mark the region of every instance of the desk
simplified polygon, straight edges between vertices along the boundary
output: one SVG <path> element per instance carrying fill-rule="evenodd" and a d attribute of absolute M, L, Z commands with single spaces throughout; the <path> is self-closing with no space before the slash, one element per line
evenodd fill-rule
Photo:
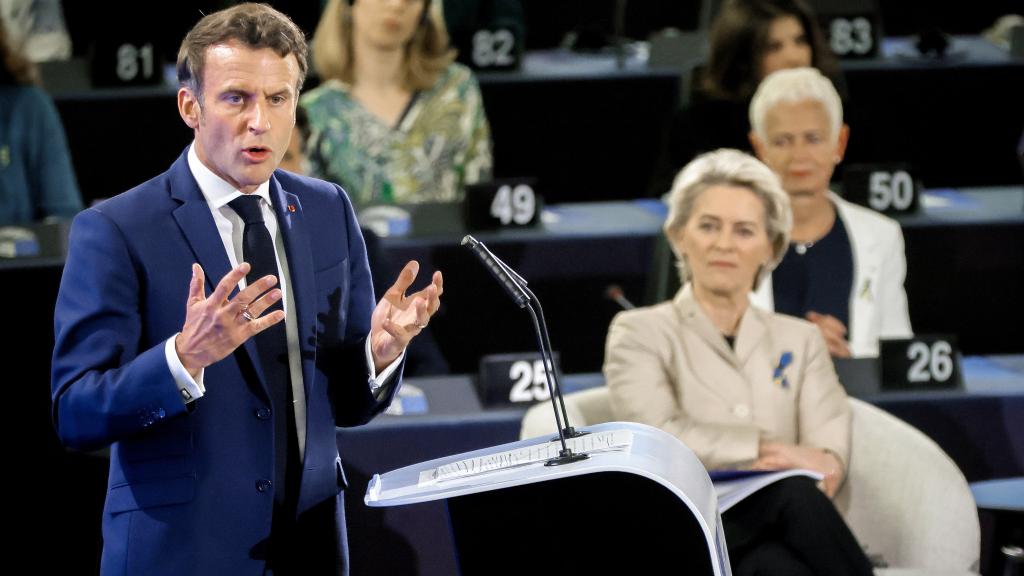
<path fill-rule="evenodd" d="M 553 201 L 599 200 L 634 196 L 633 191 L 646 191 L 648 175 L 653 173 L 669 116 L 678 99 L 678 74 L 669 70 L 652 70 L 636 65 L 627 70 L 616 69 L 611 58 L 563 57 L 551 53 L 526 56 L 523 71 L 508 73 L 483 73 L 478 76 L 487 117 L 491 123 L 496 177 L 535 177 Z M 54 67 L 53 96 L 65 128 L 78 181 L 86 203 L 123 192 L 165 171 L 193 137 L 182 121 L 176 109 L 176 86 L 111 89 L 90 89 L 80 61 Z M 83 80 L 70 86 L 63 78 L 78 76 Z M 316 84 L 308 81 L 307 90 Z"/>
<path fill-rule="evenodd" d="M 544 187 L 549 203 L 633 198 L 646 195 L 672 111 L 678 103 L 679 72 L 647 68 L 642 62 L 630 61 L 624 69 L 617 69 L 613 56 L 576 54 L 556 51 L 526 53 L 521 72 L 479 74 L 482 96 L 493 133 L 496 176 L 533 176 Z M 882 59 L 844 63 L 851 104 L 847 115 L 853 131 L 846 162 L 911 161 L 928 186 L 980 186 L 1020 184 L 1021 168 L 1014 154 L 1024 121 L 1024 65 L 979 38 L 957 37 L 947 60 L 933 61 L 900 56 L 909 50 L 908 39 L 889 39 L 884 45 Z M 84 61 L 59 66 L 59 77 L 49 82 L 65 128 L 78 181 L 86 202 L 120 193 L 164 171 L 192 138 L 177 113 L 174 86 L 93 90 L 87 85 Z M 75 76 L 82 78 L 76 85 L 57 81 Z"/>
<path fill-rule="evenodd" d="M 927 186 L 985 186 L 1020 184 L 1022 180 L 1021 164 L 1015 153 L 1024 126 L 1024 61 L 1017 60 L 980 37 L 957 36 L 952 40 L 946 59 L 918 57 L 911 38 L 888 38 L 882 44 L 882 57 L 871 60 L 842 62 L 849 98 L 845 119 L 851 127 L 850 142 L 844 163 L 908 161 Z"/>
<path fill-rule="evenodd" d="M 573 204 L 554 207 L 546 213 L 544 226 L 539 229 L 476 234 L 477 238 L 522 275 L 544 305 L 553 345 L 562 354 L 562 367 L 567 373 L 599 370 L 607 325 L 620 308 L 604 296 L 607 285 L 619 284 L 632 299 L 646 292 L 653 259 L 654 240 L 663 219 L 657 201 L 633 203 Z M 476 373 L 481 355 L 512 351 L 534 350 L 536 345 L 529 317 L 514 305 L 477 259 L 459 244 L 461 233 L 415 238 L 385 238 L 380 241 L 381 258 L 375 265 L 375 278 L 394 278 L 407 260 L 416 259 L 424 270 L 441 269 L 445 275 L 445 294 L 442 309 L 431 321 L 431 329 L 454 373 Z"/>
<path fill-rule="evenodd" d="M 966 354 L 1020 353 L 1024 344 L 1017 331 L 1024 323 L 1024 188 L 955 191 L 941 190 L 925 195 L 925 212 L 902 220 L 907 248 L 908 272 L 907 289 L 913 326 L 920 333 L 956 333 Z M 538 229 L 484 233 L 477 236 L 527 279 L 545 306 L 553 345 L 562 355 L 562 367 L 568 373 L 600 371 L 607 327 L 619 307 L 604 297 L 606 286 L 617 283 L 636 304 L 650 303 L 654 253 L 665 212 L 664 205 L 651 199 L 626 202 L 553 205 L 544 215 L 544 225 Z M 408 259 L 417 259 L 424 270 L 442 269 L 446 276 L 444 305 L 430 327 L 453 373 L 476 373 L 481 355 L 535 349 L 535 342 L 530 322 L 507 298 L 485 269 L 459 243 L 461 233 L 422 237 L 390 237 L 379 241 L 379 258 L 373 259 L 376 275 L 390 283 Z M 12 310 L 14 324 L 27 327 L 26 341 L 52 342 L 51 314 L 64 259 L 58 254 L 45 258 L 0 261 L 6 296 L 21 303 Z M 49 350 L 41 350 L 38 359 L 41 372 L 49 366 Z"/>
<path fill-rule="evenodd" d="M 1024 353 L 1018 327 L 1024 326 L 1024 202 L 1024 187 L 1001 189 L 941 190 L 926 194 L 923 213 L 902 219 L 908 263 L 907 289 L 912 326 L 919 333 L 955 333 L 965 354 Z M 646 305 L 655 267 L 653 257 L 666 209 L 659 201 L 640 201 L 558 205 L 547 210 L 543 228 L 478 235 L 496 254 L 525 277 L 546 307 L 553 347 L 562 353 L 563 368 L 569 373 L 600 371 L 607 328 L 618 307 L 603 297 L 608 284 L 620 284 L 629 300 Z M 511 351 L 534 350 L 535 344 L 529 321 L 508 299 L 482 266 L 459 243 L 461 233 L 425 237 L 381 239 L 383 278 L 394 278 L 407 260 L 417 259 L 424 270 L 441 269 L 446 275 L 444 307 L 430 325 L 454 373 L 475 373 L 480 355 Z"/>
<path fill-rule="evenodd" d="M 1008 563 L 1014 563 L 1018 571 L 1024 566 L 1024 559 L 1019 557 L 1011 558 L 1002 551 L 1006 547 L 1014 547 L 1019 551 L 1024 545 L 1024 477 L 976 482 L 971 484 L 971 489 L 979 510 L 982 544 L 981 573 L 997 575 L 1006 574 L 1019 574 L 1019 572 L 1003 572 Z"/>

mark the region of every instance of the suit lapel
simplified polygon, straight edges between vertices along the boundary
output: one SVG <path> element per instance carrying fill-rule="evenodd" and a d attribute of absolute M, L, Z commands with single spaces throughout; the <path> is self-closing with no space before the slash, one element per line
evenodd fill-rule
<path fill-rule="evenodd" d="M 742 317 L 737 331 L 735 355 L 740 367 L 745 366 L 755 351 L 761 346 L 761 342 L 767 333 L 765 322 L 761 311 L 750 304 Z"/>
<path fill-rule="evenodd" d="M 197 262 L 202 266 L 205 277 L 205 293 L 208 298 L 218 283 L 232 268 L 209 207 L 189 168 L 186 150 L 173 165 L 171 179 L 171 196 L 182 204 L 173 211 L 173 216 L 196 257 Z M 263 393 L 269 398 L 254 339 L 251 338 L 244 343 L 243 349 L 255 371 L 263 388 Z M 239 291 L 236 285 L 230 293 L 229 298 L 235 297 Z"/>
<path fill-rule="evenodd" d="M 848 209 L 845 201 L 833 195 L 833 202 L 837 207 L 837 211 L 846 228 L 852 251 L 854 276 L 850 299 L 850 319 L 847 338 L 852 345 L 859 339 L 859 326 L 870 326 L 874 305 L 874 297 L 877 291 L 878 274 L 880 263 L 878 237 L 873 231 L 864 227 L 857 214 Z"/>
<path fill-rule="evenodd" d="M 293 297 L 297 322 L 297 331 L 302 361 L 303 384 L 308 399 L 314 378 L 316 345 L 315 318 L 316 290 L 310 237 L 298 196 L 283 189 L 276 177 L 272 177 L 270 183 L 270 195 L 284 243 L 288 263 L 289 289 Z"/>
<path fill-rule="evenodd" d="M 681 320 L 685 325 L 695 332 L 720 356 L 740 371 L 760 345 L 767 332 L 765 320 L 762 312 L 751 303 L 742 317 L 736 333 L 735 350 L 730 348 L 724 337 L 700 308 L 692 293 L 692 288 L 688 285 L 677 294 L 674 303 Z"/>
<path fill-rule="evenodd" d="M 682 323 L 697 334 L 701 340 L 707 344 L 712 350 L 730 364 L 736 367 L 736 359 L 735 355 L 728 345 L 720 331 L 714 326 L 700 308 L 692 293 L 692 287 L 689 283 L 678 292 L 674 300 L 675 307 Z"/>

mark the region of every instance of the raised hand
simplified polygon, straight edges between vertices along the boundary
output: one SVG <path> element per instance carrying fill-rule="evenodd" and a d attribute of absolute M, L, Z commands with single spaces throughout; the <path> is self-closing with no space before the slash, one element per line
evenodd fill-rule
<path fill-rule="evenodd" d="M 425 328 L 440 306 L 440 297 L 443 292 L 443 278 L 440 270 L 433 273 L 431 285 L 407 297 L 406 292 L 415 280 L 419 270 L 419 264 L 415 261 L 410 261 L 404 267 L 395 283 L 387 291 L 376 307 L 371 318 L 371 351 L 376 369 L 380 371 L 399 356 L 411 340 Z"/>
<path fill-rule="evenodd" d="M 196 378 L 202 369 L 224 358 L 254 335 L 283 320 L 285 316 L 284 310 L 276 310 L 262 317 L 262 313 L 283 297 L 281 290 L 276 288 L 277 280 L 273 275 L 266 276 L 249 285 L 232 299 L 227 298 L 238 283 L 250 270 L 249 264 L 243 262 L 223 277 L 209 297 L 205 297 L 204 287 L 205 277 L 202 268 L 197 264 L 193 264 L 184 326 L 175 340 L 175 349 L 182 364 L 192 377 Z"/>

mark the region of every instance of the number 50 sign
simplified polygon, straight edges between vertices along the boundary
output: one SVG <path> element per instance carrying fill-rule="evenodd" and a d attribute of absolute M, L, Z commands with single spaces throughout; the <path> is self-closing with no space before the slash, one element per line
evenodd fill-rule
<path fill-rule="evenodd" d="M 867 207 L 878 212 L 893 215 L 914 214 L 920 206 L 921 184 L 914 176 L 908 164 L 894 163 L 896 164 L 871 164 L 851 165 L 846 167 L 843 174 L 843 195 L 847 200 Z"/>

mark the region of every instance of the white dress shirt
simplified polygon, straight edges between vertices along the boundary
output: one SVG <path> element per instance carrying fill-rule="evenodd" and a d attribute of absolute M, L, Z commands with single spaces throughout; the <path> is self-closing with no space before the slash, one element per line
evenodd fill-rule
<path fill-rule="evenodd" d="M 270 199 L 269 181 L 263 183 L 252 193 L 260 197 L 265 224 L 274 243 L 279 273 L 279 287 L 283 292 L 282 304 L 286 315 L 285 323 L 289 363 L 300 457 L 304 455 L 306 410 L 294 298 L 288 287 L 290 275 L 283 242 Z M 232 268 L 237 267 L 243 260 L 242 236 L 245 227 L 241 217 L 227 204 L 243 194 L 211 171 L 199 160 L 193 143 L 188 152 L 189 167 L 209 207 Z M 169 368 L 186 404 L 192 402 L 205 394 L 204 369 L 194 380 L 184 367 L 175 350 L 176 333 L 165 342 L 165 354 Z M 375 395 L 394 374 L 401 362 L 404 352 L 377 376 L 374 368 L 369 335 L 366 340 L 365 351 L 371 390 Z M 244 277 L 239 283 L 239 290 L 245 289 L 246 281 Z"/>

